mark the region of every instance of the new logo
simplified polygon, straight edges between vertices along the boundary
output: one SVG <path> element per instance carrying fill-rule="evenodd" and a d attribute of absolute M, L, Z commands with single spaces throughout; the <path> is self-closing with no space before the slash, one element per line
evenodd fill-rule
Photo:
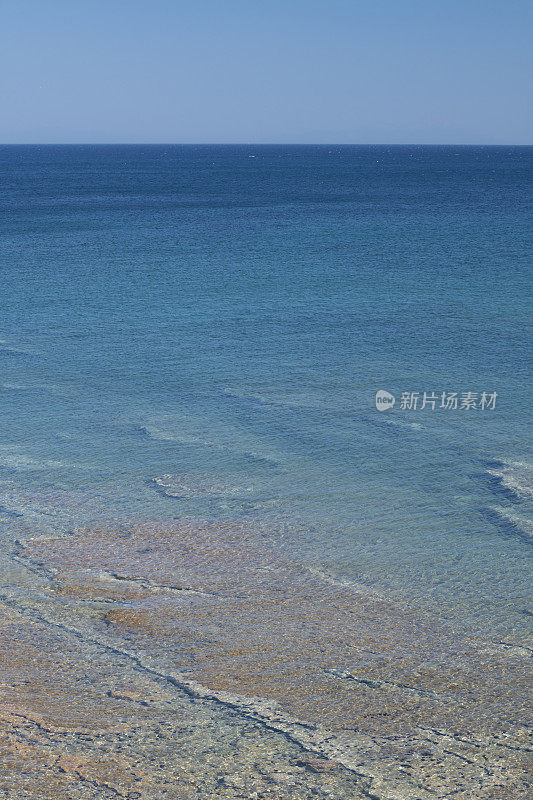
<path fill-rule="evenodd" d="M 376 393 L 375 400 L 375 404 L 378 411 L 384 411 L 390 409 L 394 406 L 395 402 L 395 396 L 384 390 L 380 390 Z"/>

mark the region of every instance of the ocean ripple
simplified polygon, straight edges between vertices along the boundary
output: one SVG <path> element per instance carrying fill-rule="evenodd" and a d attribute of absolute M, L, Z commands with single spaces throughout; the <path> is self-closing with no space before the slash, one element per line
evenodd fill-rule
<path fill-rule="evenodd" d="M 214 499 L 234 497 L 241 497 L 254 491 L 254 486 L 235 486 L 217 482 L 201 476 L 197 476 L 170 474 L 165 474 L 161 476 L 152 478 L 149 482 L 157 488 L 159 492 L 166 496 L 181 499 L 191 499 L 195 498 Z"/>
<path fill-rule="evenodd" d="M 487 474 L 496 479 L 501 485 L 506 490 L 519 499 L 533 498 L 533 466 L 525 461 L 504 462 L 494 462 L 494 466 L 486 470 Z"/>

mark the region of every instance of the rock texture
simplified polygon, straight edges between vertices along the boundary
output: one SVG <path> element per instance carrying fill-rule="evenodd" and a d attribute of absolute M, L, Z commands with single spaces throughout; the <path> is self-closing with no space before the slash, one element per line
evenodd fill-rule
<path fill-rule="evenodd" d="M 167 526 L 110 524 L 37 539 L 18 522 L 19 544 L 3 553 L 11 564 L 11 583 L 1 591 L 0 656 L 0 798 L 108 798 L 320 798 L 392 800 L 512 800 L 528 796 L 528 724 L 526 698 L 531 647 L 527 642 L 482 640 L 457 633 L 443 622 L 408 613 L 384 600 L 307 571 L 279 552 L 268 537 L 240 523 L 215 524 L 186 521 Z"/>

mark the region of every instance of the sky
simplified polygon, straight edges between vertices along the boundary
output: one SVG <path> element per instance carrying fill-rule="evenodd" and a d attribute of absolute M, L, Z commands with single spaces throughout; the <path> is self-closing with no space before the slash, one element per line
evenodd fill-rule
<path fill-rule="evenodd" d="M 0 0 L 0 143 L 394 143 L 533 144 L 532 2 L 523 0 Z"/>

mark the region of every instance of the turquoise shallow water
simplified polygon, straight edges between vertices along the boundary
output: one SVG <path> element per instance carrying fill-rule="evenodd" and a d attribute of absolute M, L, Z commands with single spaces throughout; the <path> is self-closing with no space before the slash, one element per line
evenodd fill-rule
<path fill-rule="evenodd" d="M 22 518 L 36 528 L 61 524 L 42 498 L 58 489 L 74 493 L 77 502 L 61 523 L 67 527 L 97 514 L 167 520 L 184 515 L 214 519 L 243 518 L 274 533 L 297 561 L 465 625 L 491 632 L 524 632 L 530 622 L 532 517 L 528 319 L 530 278 L 528 208 L 533 150 L 519 147 L 31 147 L 0 147 L 1 206 L 0 385 L 0 523 Z M 440 409 L 442 392 L 497 393 L 495 409 Z M 382 388 L 398 398 L 392 411 L 377 412 L 373 397 Z M 402 392 L 420 393 L 418 409 L 401 409 Z M 420 408 L 424 391 L 439 396 L 435 408 Z"/>

